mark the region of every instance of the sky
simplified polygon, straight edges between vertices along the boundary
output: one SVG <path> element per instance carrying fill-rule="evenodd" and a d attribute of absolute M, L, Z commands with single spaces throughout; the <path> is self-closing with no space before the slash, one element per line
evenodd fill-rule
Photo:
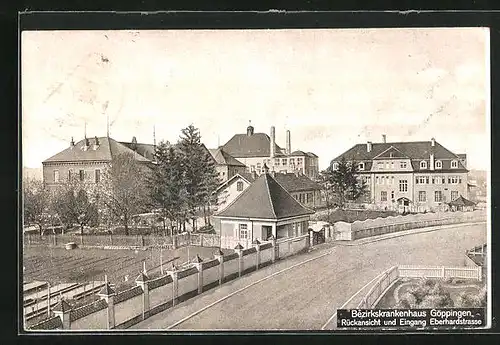
<path fill-rule="evenodd" d="M 192 124 L 200 129 L 203 143 L 211 149 L 224 144 L 236 133 L 245 133 L 250 120 L 256 132 L 269 133 L 271 125 L 276 127 L 276 142 L 284 148 L 286 131 L 290 129 L 292 150 L 314 151 L 319 157 L 320 170 L 326 168 L 331 160 L 357 143 L 380 142 L 384 133 L 388 142 L 435 140 L 455 153 L 466 153 L 470 169 L 488 169 L 490 161 L 489 114 L 489 31 L 483 28 L 453 28 L 409 29 L 326 29 L 244 30 L 79 31 L 23 31 L 21 42 L 21 102 L 23 167 L 41 168 L 41 162 L 69 146 L 72 137 L 77 141 L 87 137 L 106 136 L 108 118 L 111 137 L 119 141 L 130 141 L 134 135 L 139 142 L 153 144 L 153 127 L 158 141 L 176 142 L 182 129 Z"/>

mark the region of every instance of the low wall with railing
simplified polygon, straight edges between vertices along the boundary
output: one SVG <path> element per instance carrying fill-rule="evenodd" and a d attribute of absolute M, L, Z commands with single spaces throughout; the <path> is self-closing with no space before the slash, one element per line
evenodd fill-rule
<path fill-rule="evenodd" d="M 358 305 L 357 309 L 370 309 L 376 306 L 377 304 L 393 284 L 401 278 L 433 278 L 444 279 L 451 278 L 472 279 L 482 281 L 482 267 L 456 267 L 434 266 L 417 266 L 401 265 L 399 266 L 395 266 L 384 272 L 365 295 Z"/>
<path fill-rule="evenodd" d="M 486 214 L 485 210 L 477 210 L 470 212 L 460 212 L 422 213 L 423 214 L 391 216 L 384 218 L 369 219 L 362 221 L 356 221 L 352 223 L 340 222 L 335 223 L 334 226 L 336 236 L 336 240 L 344 240 L 348 241 L 353 240 L 407 230 L 434 226 L 474 222 L 479 222 L 486 221 Z"/>
<path fill-rule="evenodd" d="M 193 262 L 181 268 L 174 267 L 164 275 L 154 279 L 149 279 L 147 275 L 140 274 L 136 280 L 136 286 L 117 294 L 113 291 L 108 289 L 101 289 L 98 301 L 76 309 L 67 308 L 53 317 L 31 326 L 31 330 L 72 329 L 88 330 L 93 329 L 120 329 L 127 328 L 147 318 L 196 295 L 229 281 L 268 265 L 285 257 L 299 253 L 309 247 L 309 235 L 304 235 L 299 237 L 283 239 L 278 242 L 274 239 L 263 243 L 257 242 L 250 248 L 244 249 L 240 246 L 236 247 L 233 253 L 224 255 L 218 251 L 214 254 L 214 258 L 203 260 L 197 256 Z"/>

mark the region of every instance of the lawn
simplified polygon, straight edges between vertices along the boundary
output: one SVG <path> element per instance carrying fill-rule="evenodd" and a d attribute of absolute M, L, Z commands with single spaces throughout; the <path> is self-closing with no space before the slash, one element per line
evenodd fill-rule
<path fill-rule="evenodd" d="M 103 281 L 106 274 L 111 283 L 124 288 L 134 285 L 134 280 L 142 269 L 145 261 L 149 277 L 159 276 L 161 270 L 160 265 L 160 257 L 162 257 L 164 271 L 171 268 L 172 263 L 179 265 L 187 262 L 189 256 L 192 260 L 197 254 L 203 259 L 208 260 L 213 258 L 213 253 L 219 248 L 199 247 L 192 246 L 180 248 L 175 250 L 163 250 L 160 256 L 160 249 L 135 250 L 74 249 L 70 250 L 59 248 L 40 246 L 24 248 L 23 257 L 24 274 L 23 279 L 27 283 L 36 280 L 49 282 L 53 285 L 61 283 L 80 283 L 94 281 Z M 222 249 L 226 254 L 234 251 Z"/>

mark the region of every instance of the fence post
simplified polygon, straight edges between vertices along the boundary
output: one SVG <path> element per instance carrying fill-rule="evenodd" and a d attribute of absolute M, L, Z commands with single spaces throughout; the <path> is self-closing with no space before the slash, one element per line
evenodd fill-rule
<path fill-rule="evenodd" d="M 482 266 L 477 266 L 477 273 L 478 279 L 481 283 L 482 279 Z"/>
<path fill-rule="evenodd" d="M 200 236 L 200 246 L 203 247 L 203 241 L 204 235 L 202 234 L 198 235 Z"/>
<path fill-rule="evenodd" d="M 238 255 L 239 256 L 238 261 L 238 276 L 241 277 L 243 268 L 243 252 L 242 254 L 243 248 L 242 246 L 239 242 L 234 249 L 234 250 Z"/>
<path fill-rule="evenodd" d="M 115 319 L 114 300 L 115 292 L 110 286 L 108 281 L 107 280 L 107 276 L 105 276 L 105 284 L 102 289 L 98 292 L 97 296 L 98 296 L 105 300 L 108 306 L 107 309 L 107 324 L 108 322 L 107 328 L 112 330 L 115 326 Z"/>
<path fill-rule="evenodd" d="M 172 245 L 174 250 L 177 249 L 177 235 L 173 235 L 172 238 Z"/>
<path fill-rule="evenodd" d="M 71 306 L 63 299 L 61 299 L 56 305 L 53 310 L 55 316 L 59 316 L 61 318 L 63 329 L 67 330 L 71 329 L 71 319 L 70 321 Z"/>
<path fill-rule="evenodd" d="M 223 285 L 222 284 L 224 277 L 224 253 L 219 249 L 215 254 L 214 252 L 214 256 L 219 262 L 219 285 Z"/>
<path fill-rule="evenodd" d="M 135 281 L 137 286 L 140 286 L 143 291 L 143 308 L 142 317 L 143 321 L 146 317 L 145 315 L 149 310 L 150 306 L 149 299 L 149 293 L 148 284 L 149 278 L 146 271 L 145 263 L 144 261 L 144 266 L 143 271 L 138 276 Z"/>
<path fill-rule="evenodd" d="M 168 272 L 170 275 L 172 279 L 172 304 L 174 307 L 177 303 L 178 299 L 178 270 L 176 266 L 172 262 L 172 266 L 171 271 Z"/>
<path fill-rule="evenodd" d="M 82 245 L 83 247 L 84 243 L 83 238 L 83 234 L 80 234 L 80 245 Z"/>
<path fill-rule="evenodd" d="M 260 269 L 259 268 L 260 262 L 260 244 L 261 244 L 259 240 L 257 239 L 255 239 L 252 243 L 256 249 L 256 270 Z"/>
<path fill-rule="evenodd" d="M 111 234 L 110 232 L 109 236 L 110 246 L 114 245 L 113 244 L 112 232 Z"/>
<path fill-rule="evenodd" d="M 140 236 L 141 240 L 141 246 L 144 247 L 144 236 L 142 235 Z"/>
<path fill-rule="evenodd" d="M 197 254 L 195 258 L 193 260 L 194 265 L 198 271 L 198 294 L 201 294 L 203 291 L 203 261 L 198 254 Z"/>
<path fill-rule="evenodd" d="M 443 278 L 445 278 L 445 268 L 443 265 L 441 272 L 442 279 Z"/>
<path fill-rule="evenodd" d="M 272 263 L 274 263 L 279 257 L 279 248 L 277 245 L 276 238 L 272 235 L 267 239 L 271 241 L 272 245 L 272 250 L 273 252 L 271 258 L 272 256 Z"/>

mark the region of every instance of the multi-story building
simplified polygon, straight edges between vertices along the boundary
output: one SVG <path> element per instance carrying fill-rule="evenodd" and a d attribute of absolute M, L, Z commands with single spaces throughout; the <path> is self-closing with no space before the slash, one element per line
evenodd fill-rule
<path fill-rule="evenodd" d="M 208 149 L 216 165 L 216 171 L 220 181 L 224 182 L 228 180 L 238 173 L 242 173 L 246 171 L 246 165 L 236 159 L 224 151 L 222 147 L 217 148 L 219 149 Z"/>
<path fill-rule="evenodd" d="M 263 133 L 254 133 L 254 127 L 249 125 L 246 134 L 236 134 L 221 148 L 227 153 L 246 166 L 247 172 L 255 172 L 259 175 L 264 172 L 264 163 L 268 166 L 271 171 L 282 173 L 291 173 L 300 172 L 311 179 L 316 181 L 319 172 L 318 163 L 318 156 L 310 152 L 305 152 L 298 150 L 291 152 L 291 135 L 289 129 L 286 134 L 286 148 L 283 149 L 275 143 L 275 126 L 271 127 L 270 135 Z"/>
<path fill-rule="evenodd" d="M 344 157 L 346 161 L 354 162 L 358 165 L 359 177 L 367 183 L 368 192 L 363 201 L 373 204 L 378 208 L 419 212 L 442 210 L 447 209 L 447 203 L 460 197 L 468 198 L 467 173 L 467 162 L 465 154 L 456 154 L 441 145 L 433 137 L 430 141 L 386 143 L 384 135 L 382 143 L 374 143 L 358 144 L 334 159 L 331 163 L 333 170 Z"/>
<path fill-rule="evenodd" d="M 103 178 L 103 174 L 115 156 L 124 153 L 132 153 L 138 162 L 146 165 L 151 163 L 154 158 L 154 145 L 137 143 L 135 136 L 131 142 L 120 142 L 108 137 L 95 137 L 93 138 L 85 138 L 75 143 L 72 138 L 69 147 L 42 162 L 43 168 L 43 180 L 45 185 L 52 190 L 71 179 L 75 178 L 90 189 L 94 186 L 99 184 Z"/>

